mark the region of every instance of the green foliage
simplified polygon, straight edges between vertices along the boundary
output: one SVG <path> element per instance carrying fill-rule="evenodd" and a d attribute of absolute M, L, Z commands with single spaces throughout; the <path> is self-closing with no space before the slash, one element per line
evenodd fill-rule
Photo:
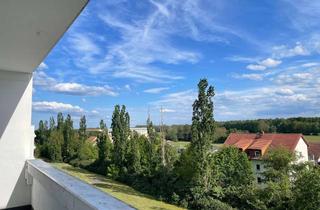
<path fill-rule="evenodd" d="M 253 180 L 254 180 L 252 167 L 250 162 L 246 154 L 246 153 L 239 151 L 239 149 L 234 147 L 224 147 L 219 151 L 214 154 L 212 164 L 212 168 L 215 168 L 216 178 L 219 182 L 222 187 L 228 187 L 233 186 L 238 187 L 242 185 L 244 186 L 252 184 Z"/>
<path fill-rule="evenodd" d="M 126 107 L 123 105 L 120 110 L 120 105 L 116 105 L 113 113 L 111 126 L 112 130 L 112 137 L 114 145 L 114 152 L 113 156 L 114 160 L 114 164 L 117 166 L 120 171 L 120 174 L 125 174 L 127 171 L 126 159 L 127 147 L 129 139 L 130 131 L 130 120 L 129 115 L 126 111 Z"/>
<path fill-rule="evenodd" d="M 79 125 L 79 129 L 78 131 L 80 140 L 85 141 L 87 139 L 86 130 L 86 117 L 84 116 L 83 115 L 80 119 Z"/>
<path fill-rule="evenodd" d="M 263 174 L 265 178 L 266 181 L 272 181 L 276 182 L 277 181 L 282 181 L 283 179 L 287 179 L 291 171 L 292 173 L 292 166 L 290 163 L 296 160 L 296 155 L 290 151 L 284 148 L 277 148 L 269 151 L 268 152 L 265 156 L 263 160 L 264 160 L 266 170 Z"/>
<path fill-rule="evenodd" d="M 285 209 L 319 209 L 320 191 L 320 169 L 311 165 L 294 163 L 297 157 L 291 152 L 282 148 L 270 150 L 264 157 L 263 162 L 265 170 L 262 174 L 264 183 L 260 186 L 255 183 L 251 164 L 246 154 L 233 147 L 225 147 L 214 153 L 213 142 L 223 142 L 229 132 L 238 130 L 256 132 L 263 130 L 271 132 L 279 131 L 288 132 L 297 131 L 310 132 L 319 131 L 320 118 L 298 118 L 286 119 L 238 121 L 219 123 L 216 129 L 213 114 L 213 104 L 214 90 L 204 78 L 198 83 L 199 94 L 193 105 L 192 125 L 180 125 L 164 126 L 166 138 L 174 141 L 179 140 L 187 140 L 192 142 L 178 155 L 176 149 L 166 143 L 164 148 L 166 165 L 162 163 L 162 139 L 158 132 L 159 127 L 154 127 L 149 117 L 147 121 L 148 137 L 142 136 L 130 131 L 130 118 L 125 106 L 115 105 L 111 123 L 113 144 L 109 138 L 107 127 L 102 119 L 99 124 L 101 130 L 91 134 L 97 135 L 97 145 L 86 141 L 87 137 L 85 116 L 81 116 L 78 133 L 73 129 L 73 122 L 69 114 L 65 119 L 61 112 L 57 116 L 57 126 L 51 117 L 49 123 L 45 121 L 40 121 L 38 130 L 36 132 L 36 155 L 54 161 L 63 161 L 127 183 L 142 192 L 154 195 L 160 200 L 165 200 L 192 209 L 252 209 L 261 210 L 272 209 L 276 210 Z"/>
<path fill-rule="evenodd" d="M 196 186 L 201 184 L 206 190 L 211 187 L 211 181 L 212 169 L 210 166 L 210 160 L 209 156 L 211 151 L 212 146 L 214 137 L 214 131 L 215 125 L 213 117 L 213 105 L 212 98 L 214 95 L 214 88 L 211 86 L 208 87 L 208 83 L 206 79 L 201 79 L 198 85 L 198 97 L 195 101 L 193 105 L 192 127 L 191 129 L 192 135 L 192 139 L 191 144 L 189 148 L 193 158 L 190 163 L 194 168 L 195 172 L 195 176 L 193 180 Z"/>
<path fill-rule="evenodd" d="M 98 158 L 98 152 L 96 147 L 91 143 L 87 141 L 83 143 L 79 152 L 79 159 L 82 160 L 94 160 Z"/>
<path fill-rule="evenodd" d="M 294 198 L 293 205 L 294 209 L 300 210 L 309 209 L 319 209 L 320 207 L 320 171 L 319 167 L 313 167 L 308 170 L 304 170 L 299 176 L 297 180 L 295 182 L 293 190 Z"/>
<path fill-rule="evenodd" d="M 50 133 L 50 134 L 48 142 L 48 155 L 50 159 L 50 160 L 55 161 L 62 161 L 62 152 L 63 136 L 62 132 L 58 131 L 59 130 L 55 130 Z"/>

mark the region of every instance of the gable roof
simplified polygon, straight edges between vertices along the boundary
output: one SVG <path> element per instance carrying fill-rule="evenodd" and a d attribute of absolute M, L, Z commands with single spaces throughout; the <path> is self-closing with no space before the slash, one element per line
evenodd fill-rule
<path fill-rule="evenodd" d="M 97 137 L 95 136 L 91 136 L 89 137 L 88 137 L 87 141 L 88 141 L 92 143 L 96 143 L 97 139 Z"/>
<path fill-rule="evenodd" d="M 302 134 L 282 134 L 266 133 L 258 135 L 259 134 L 241 133 L 231 133 L 228 137 L 224 143 L 224 145 L 237 147 L 243 150 L 261 150 L 262 154 L 264 154 L 267 149 L 271 148 L 275 148 L 282 147 L 287 149 L 290 151 L 294 152 L 300 138 L 302 138 L 305 142 L 308 145 L 304 138 Z M 251 145 L 247 145 L 249 141 Z"/>
<path fill-rule="evenodd" d="M 309 143 L 308 153 L 309 157 L 313 158 L 317 161 L 320 157 L 320 143 Z"/>

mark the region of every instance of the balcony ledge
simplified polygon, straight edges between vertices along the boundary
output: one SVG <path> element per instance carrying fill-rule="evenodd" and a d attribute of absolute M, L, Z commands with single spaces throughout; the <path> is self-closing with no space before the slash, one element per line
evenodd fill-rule
<path fill-rule="evenodd" d="M 89 210 L 93 209 L 104 210 L 108 209 L 113 210 L 130 210 L 134 209 L 121 201 L 77 179 L 53 167 L 49 164 L 41 160 L 36 159 L 27 161 L 26 178 L 28 184 L 32 185 L 32 198 L 31 205 L 35 210 L 46 209 L 58 210 L 62 209 L 75 210 Z"/>

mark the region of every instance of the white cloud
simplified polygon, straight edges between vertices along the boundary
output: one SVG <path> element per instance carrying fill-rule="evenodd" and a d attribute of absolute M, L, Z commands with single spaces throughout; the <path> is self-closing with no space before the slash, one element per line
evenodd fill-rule
<path fill-rule="evenodd" d="M 320 64 L 320 63 L 315 62 L 311 62 L 309 63 L 305 63 L 300 66 L 305 67 L 310 67 L 319 66 Z"/>
<path fill-rule="evenodd" d="M 59 112 L 77 114 L 82 113 L 85 111 L 81 107 L 72 105 L 70 104 L 62 103 L 54 101 L 40 101 L 38 102 L 33 102 L 33 110 L 41 112 L 46 112 L 57 113 Z"/>
<path fill-rule="evenodd" d="M 267 69 L 268 68 L 276 67 L 277 66 L 282 63 L 282 61 L 273 59 L 272 58 L 269 58 L 265 59 L 261 61 L 256 64 L 250 64 L 245 67 L 250 70 L 262 71 Z"/>
<path fill-rule="evenodd" d="M 48 65 L 46 63 L 42 62 L 41 62 L 37 69 L 40 70 L 48 69 Z"/>
<path fill-rule="evenodd" d="M 262 80 L 264 77 L 264 75 L 262 74 L 236 74 L 232 75 L 233 78 L 240 79 L 246 79 L 258 81 Z"/>
<path fill-rule="evenodd" d="M 111 87 L 107 85 L 103 86 L 92 86 L 73 82 L 69 83 L 63 83 L 65 82 L 60 83 L 53 78 L 48 76 L 44 71 L 39 71 L 34 73 L 34 82 L 35 86 L 38 86 L 46 90 L 52 91 L 54 92 L 67 94 L 72 95 L 90 95 L 94 96 L 101 95 L 118 96 L 118 93 L 114 91 Z"/>
<path fill-rule="evenodd" d="M 112 88 L 108 86 L 100 86 L 102 87 L 96 86 L 88 86 L 83 84 L 75 83 L 57 83 L 57 84 L 51 87 L 49 87 L 49 90 L 60 93 L 62 93 L 74 95 L 91 95 L 93 96 L 102 95 L 117 96 L 118 94 L 112 90 Z"/>
<path fill-rule="evenodd" d="M 251 63 L 256 62 L 260 59 L 256 57 L 248 57 L 240 56 L 236 55 L 236 56 L 225 57 L 225 59 L 231 61 L 236 62 L 240 62 Z"/>
<path fill-rule="evenodd" d="M 276 93 L 280 95 L 293 95 L 294 93 L 294 91 L 289 88 L 281 88 L 277 90 L 276 89 Z"/>
<path fill-rule="evenodd" d="M 282 61 L 273 59 L 272 58 L 268 58 L 266 59 L 261 61 L 260 64 L 261 65 L 265 66 L 267 68 L 271 67 L 275 67 L 282 63 Z"/>
<path fill-rule="evenodd" d="M 83 53 L 98 54 L 100 53 L 100 49 L 86 34 L 77 33 L 73 33 L 68 39 L 71 44 L 72 47 L 79 52 Z"/>
<path fill-rule="evenodd" d="M 285 45 L 275 46 L 274 46 L 272 50 L 273 52 L 273 57 L 280 58 L 285 58 L 289 57 L 300 56 L 308 55 L 311 53 L 299 42 L 297 42 L 295 46 L 292 48 L 291 48 Z"/>
<path fill-rule="evenodd" d="M 131 86 L 128 84 L 127 83 L 124 87 L 126 90 L 131 91 Z"/>
<path fill-rule="evenodd" d="M 176 111 L 172 109 L 168 109 L 164 108 L 165 109 L 160 109 L 160 112 L 165 113 L 172 113 L 176 112 Z"/>
<path fill-rule="evenodd" d="M 252 70 L 262 71 L 266 69 L 266 67 L 262 65 L 256 64 L 250 64 L 246 66 L 247 69 Z"/>
<path fill-rule="evenodd" d="M 160 87 L 158 88 L 153 88 L 144 90 L 145 93 L 157 94 L 169 89 L 168 87 Z"/>

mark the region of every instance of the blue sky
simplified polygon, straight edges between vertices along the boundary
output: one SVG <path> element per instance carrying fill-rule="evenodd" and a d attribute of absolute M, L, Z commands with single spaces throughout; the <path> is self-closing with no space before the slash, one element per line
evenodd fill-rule
<path fill-rule="evenodd" d="M 92 0 L 39 67 L 34 73 L 33 122 L 36 126 L 39 120 L 55 116 L 57 112 L 70 113 L 73 117 L 76 128 L 81 115 L 86 115 L 88 127 L 97 127 L 100 119 L 104 119 L 109 125 L 114 104 L 125 104 L 131 116 L 131 125 L 145 124 L 149 109 L 153 121 L 157 124 L 160 119 L 160 107 L 163 106 L 164 123 L 169 124 L 191 123 L 192 104 L 197 94 L 196 85 L 200 78 L 207 78 L 210 84 L 215 85 L 216 95 L 214 99 L 216 120 L 227 120 L 306 116 L 319 116 L 320 106 L 320 2 L 299 0 L 294 1 L 284 0 L 274 1 L 226 0 L 143 0 L 139 1 L 123 0 Z"/>

